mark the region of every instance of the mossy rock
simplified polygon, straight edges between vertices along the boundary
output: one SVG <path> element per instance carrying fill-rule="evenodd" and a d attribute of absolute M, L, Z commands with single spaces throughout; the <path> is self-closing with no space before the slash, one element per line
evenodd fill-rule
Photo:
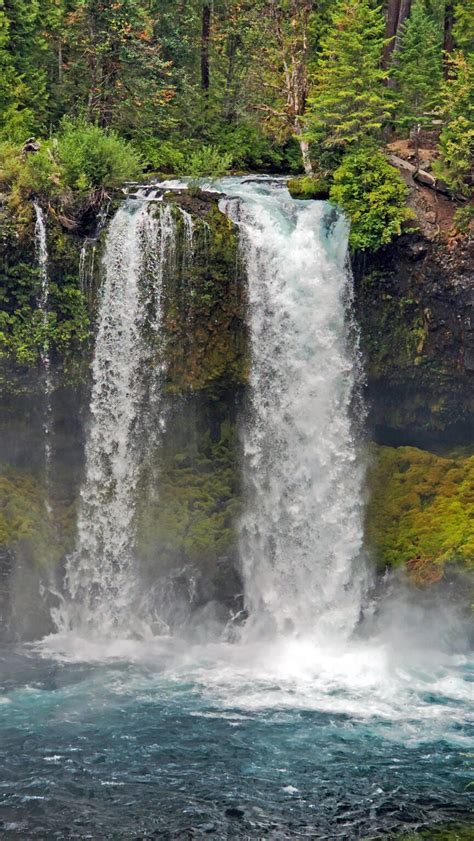
<path fill-rule="evenodd" d="M 449 568 L 474 572 L 474 455 L 454 455 L 447 457 L 412 447 L 395 448 L 371 445 L 371 459 L 367 481 L 370 496 L 366 511 L 366 543 L 381 569 L 388 567 L 404 567 L 412 581 L 417 584 L 427 584 L 439 581 Z"/>
<path fill-rule="evenodd" d="M 238 258 L 238 231 L 230 219 L 219 210 L 215 195 L 200 192 L 195 196 L 188 193 L 167 195 L 164 200 L 181 206 L 192 217 L 194 229 L 192 259 L 186 259 L 186 240 L 183 218 L 178 211 L 175 216 L 178 231 L 176 257 L 174 268 L 165 274 L 163 296 L 164 341 L 167 372 L 166 391 L 175 395 L 203 390 L 216 394 L 243 385 L 248 379 L 248 342 L 246 317 L 247 291 L 244 272 Z"/>
<path fill-rule="evenodd" d="M 429 829 L 401 835 L 391 836 L 386 841 L 474 841 L 474 825 L 460 824 L 451 824 L 447 826 L 433 827 Z"/>
<path fill-rule="evenodd" d="M 5 552 L 12 552 L 34 566 L 53 568 L 71 547 L 74 530 L 75 514 L 75 505 L 54 501 L 54 510 L 49 513 L 46 505 L 47 495 L 44 483 L 35 475 L 25 470 L 3 467 L 0 476 L 0 549 Z"/>
<path fill-rule="evenodd" d="M 325 177 L 316 175 L 312 176 L 306 175 L 289 179 L 287 185 L 291 196 L 295 199 L 310 200 L 329 200 L 330 181 Z"/>

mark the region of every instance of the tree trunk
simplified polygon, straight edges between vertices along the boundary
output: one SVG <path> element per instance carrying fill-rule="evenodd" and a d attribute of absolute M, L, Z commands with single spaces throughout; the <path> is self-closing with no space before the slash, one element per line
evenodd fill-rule
<path fill-rule="evenodd" d="M 306 175 L 313 175 L 313 169 L 309 153 L 309 145 L 307 141 L 301 136 L 301 130 L 300 126 L 298 126 L 295 133 L 297 134 L 298 142 L 300 147 L 302 158 L 304 170 Z"/>
<path fill-rule="evenodd" d="M 63 55 L 62 42 L 59 38 L 58 45 L 58 83 L 62 85 L 63 79 Z"/>
<path fill-rule="evenodd" d="M 395 41 L 394 42 L 393 53 L 395 53 L 399 50 L 401 41 L 402 31 L 403 26 L 405 22 L 409 16 L 411 9 L 411 4 L 412 0 L 400 0 L 400 5 L 397 26 Z"/>
<path fill-rule="evenodd" d="M 204 0 L 202 8 L 201 52 L 201 89 L 206 92 L 209 90 L 210 82 L 209 55 L 209 47 L 211 23 L 211 0 Z"/>
<path fill-rule="evenodd" d="M 396 35 L 399 15 L 400 11 L 400 0 L 389 0 L 386 13 L 386 22 L 385 35 L 386 39 L 391 39 L 384 47 L 382 62 L 384 69 L 388 68 L 390 64 L 394 46 L 394 40 Z"/>
<path fill-rule="evenodd" d="M 453 26 L 454 20 L 454 4 L 453 0 L 446 0 L 444 18 L 444 41 L 443 46 L 444 50 L 443 67 L 444 76 L 447 78 L 449 74 L 450 58 L 454 50 Z"/>
<path fill-rule="evenodd" d="M 387 69 L 391 64 L 394 55 L 398 50 L 400 46 L 403 25 L 410 14 L 412 0 L 389 0 L 386 15 L 386 22 L 385 37 L 390 40 L 384 47 L 382 62 L 384 68 Z"/>

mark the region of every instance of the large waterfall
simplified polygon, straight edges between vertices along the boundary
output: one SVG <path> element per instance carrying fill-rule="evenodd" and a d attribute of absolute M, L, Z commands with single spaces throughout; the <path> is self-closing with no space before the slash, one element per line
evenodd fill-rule
<path fill-rule="evenodd" d="M 249 287 L 251 346 L 251 371 L 249 405 L 243 431 L 246 498 L 242 525 L 241 556 L 250 622 L 280 630 L 351 632 L 360 614 L 364 572 L 359 556 L 362 542 L 361 501 L 361 474 L 351 429 L 350 408 L 356 382 L 357 358 L 350 342 L 347 309 L 351 292 L 351 279 L 347 261 L 347 224 L 328 204 L 291 200 L 285 187 L 249 182 L 241 184 L 226 183 L 226 190 L 235 197 L 223 200 L 222 205 L 240 227 Z"/>
<path fill-rule="evenodd" d="M 184 189 L 179 183 L 145 187 L 126 199 L 109 224 L 104 247 L 99 237 L 94 273 L 84 250 L 80 277 L 97 307 L 88 423 L 76 538 L 54 600 L 56 631 L 38 641 L 0 647 L 0 761 L 4 769 L 0 818 L 1 838 L 108 838 L 324 839 L 439 838 L 471 838 L 472 732 L 472 664 L 467 651 L 465 619 L 454 610 L 453 588 L 404 588 L 395 578 L 377 593 L 374 612 L 364 610 L 366 577 L 362 550 L 363 459 L 359 455 L 358 428 L 365 415 L 358 394 L 357 332 L 350 318 L 352 288 L 345 221 L 327 203 L 293 201 L 281 180 L 228 178 L 208 186 L 215 194 L 163 196 L 164 189 Z M 35 600 L 24 598 L 33 543 L 28 540 L 29 520 L 13 494 L 12 514 L 24 520 L 24 554 L 17 559 L 19 602 L 26 613 Z M 48 518 L 60 529 L 60 477 L 55 478 L 55 505 Z M 45 228 L 37 223 L 38 256 L 44 268 Z M 30 481 L 27 489 L 35 517 L 43 516 Z M 61 467 L 59 421 L 53 465 Z M 444 825 L 460 820 L 468 830 L 448 832 Z"/>
<path fill-rule="evenodd" d="M 104 277 L 100 299 L 96 342 L 92 370 L 91 424 L 86 449 L 86 475 L 81 493 L 77 545 L 67 564 L 67 600 L 58 613 L 59 626 L 99 627 L 103 633 L 126 631 L 132 626 L 131 607 L 137 586 L 133 560 L 135 496 L 142 462 L 147 453 L 154 432 L 143 416 L 158 403 L 162 361 L 159 352 L 162 277 L 165 265 L 173 257 L 175 244 L 175 224 L 170 206 L 129 199 L 118 211 L 110 224 L 103 263 Z"/>
<path fill-rule="evenodd" d="M 240 228 L 242 259 L 249 295 L 251 373 L 247 407 L 240 425 L 244 452 L 244 512 L 240 522 L 240 556 L 249 629 L 261 632 L 350 634 L 360 616 L 365 574 L 360 566 L 362 478 L 351 428 L 350 409 L 356 382 L 357 359 L 349 338 L 347 310 L 352 285 L 347 263 L 347 226 L 327 204 L 294 202 L 282 184 L 224 180 L 221 207 Z M 160 354 L 162 272 L 179 272 L 176 255 L 176 218 L 169 204 L 141 197 L 128 200 L 116 214 L 108 230 L 94 359 L 90 428 L 86 451 L 86 473 L 81 495 L 77 543 L 67 565 L 67 599 L 58 614 L 60 627 L 98 627 L 105 633 L 140 634 L 135 613 L 142 612 L 142 629 L 150 627 L 145 612 L 137 608 L 141 584 L 133 553 L 137 489 L 156 434 L 161 382 L 167 353 Z M 181 213 L 182 261 L 193 260 L 193 219 L 178 206 L 174 213 Z"/>

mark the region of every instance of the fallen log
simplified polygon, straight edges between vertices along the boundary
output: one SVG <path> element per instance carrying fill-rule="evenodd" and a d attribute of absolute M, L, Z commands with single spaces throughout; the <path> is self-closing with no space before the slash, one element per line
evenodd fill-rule
<path fill-rule="evenodd" d="M 397 156 L 392 154 L 389 158 L 390 163 L 395 167 L 408 173 L 414 181 L 451 198 L 458 198 L 462 201 L 462 197 L 454 196 L 452 192 L 444 182 L 436 178 L 430 173 L 417 167 L 405 160 Z"/>

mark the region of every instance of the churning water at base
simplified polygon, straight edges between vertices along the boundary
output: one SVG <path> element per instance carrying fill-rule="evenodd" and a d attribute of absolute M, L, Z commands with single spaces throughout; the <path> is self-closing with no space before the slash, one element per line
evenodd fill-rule
<path fill-rule="evenodd" d="M 94 371 L 93 415 L 77 547 L 68 569 L 69 592 L 60 632 L 34 646 L 8 649 L 3 654 L 0 701 L 1 749 L 4 769 L 0 813 L 2 839 L 197 839 L 375 839 L 456 820 L 468 821 L 472 788 L 472 669 L 464 645 L 465 627 L 443 601 L 423 608 L 420 594 L 389 600 L 354 633 L 365 589 L 365 574 L 360 563 L 360 472 L 349 422 L 349 403 L 354 389 L 356 360 L 348 341 L 345 313 L 350 281 L 344 267 L 347 232 L 322 204 L 292 202 L 283 186 L 246 184 L 224 181 L 228 213 L 239 222 L 249 275 L 253 365 L 251 397 L 245 430 L 247 507 L 241 549 L 251 621 L 235 645 L 214 639 L 198 643 L 192 628 L 187 638 L 138 637 L 133 615 L 133 495 L 144 450 L 135 446 L 141 437 L 136 390 L 148 389 L 159 401 L 159 383 L 142 382 L 137 374 L 149 361 L 150 347 L 137 340 L 146 299 L 156 298 L 154 329 L 159 334 L 160 263 L 153 263 L 157 242 L 173 247 L 165 216 L 150 217 L 143 203 L 120 209 L 110 229 Z"/>

